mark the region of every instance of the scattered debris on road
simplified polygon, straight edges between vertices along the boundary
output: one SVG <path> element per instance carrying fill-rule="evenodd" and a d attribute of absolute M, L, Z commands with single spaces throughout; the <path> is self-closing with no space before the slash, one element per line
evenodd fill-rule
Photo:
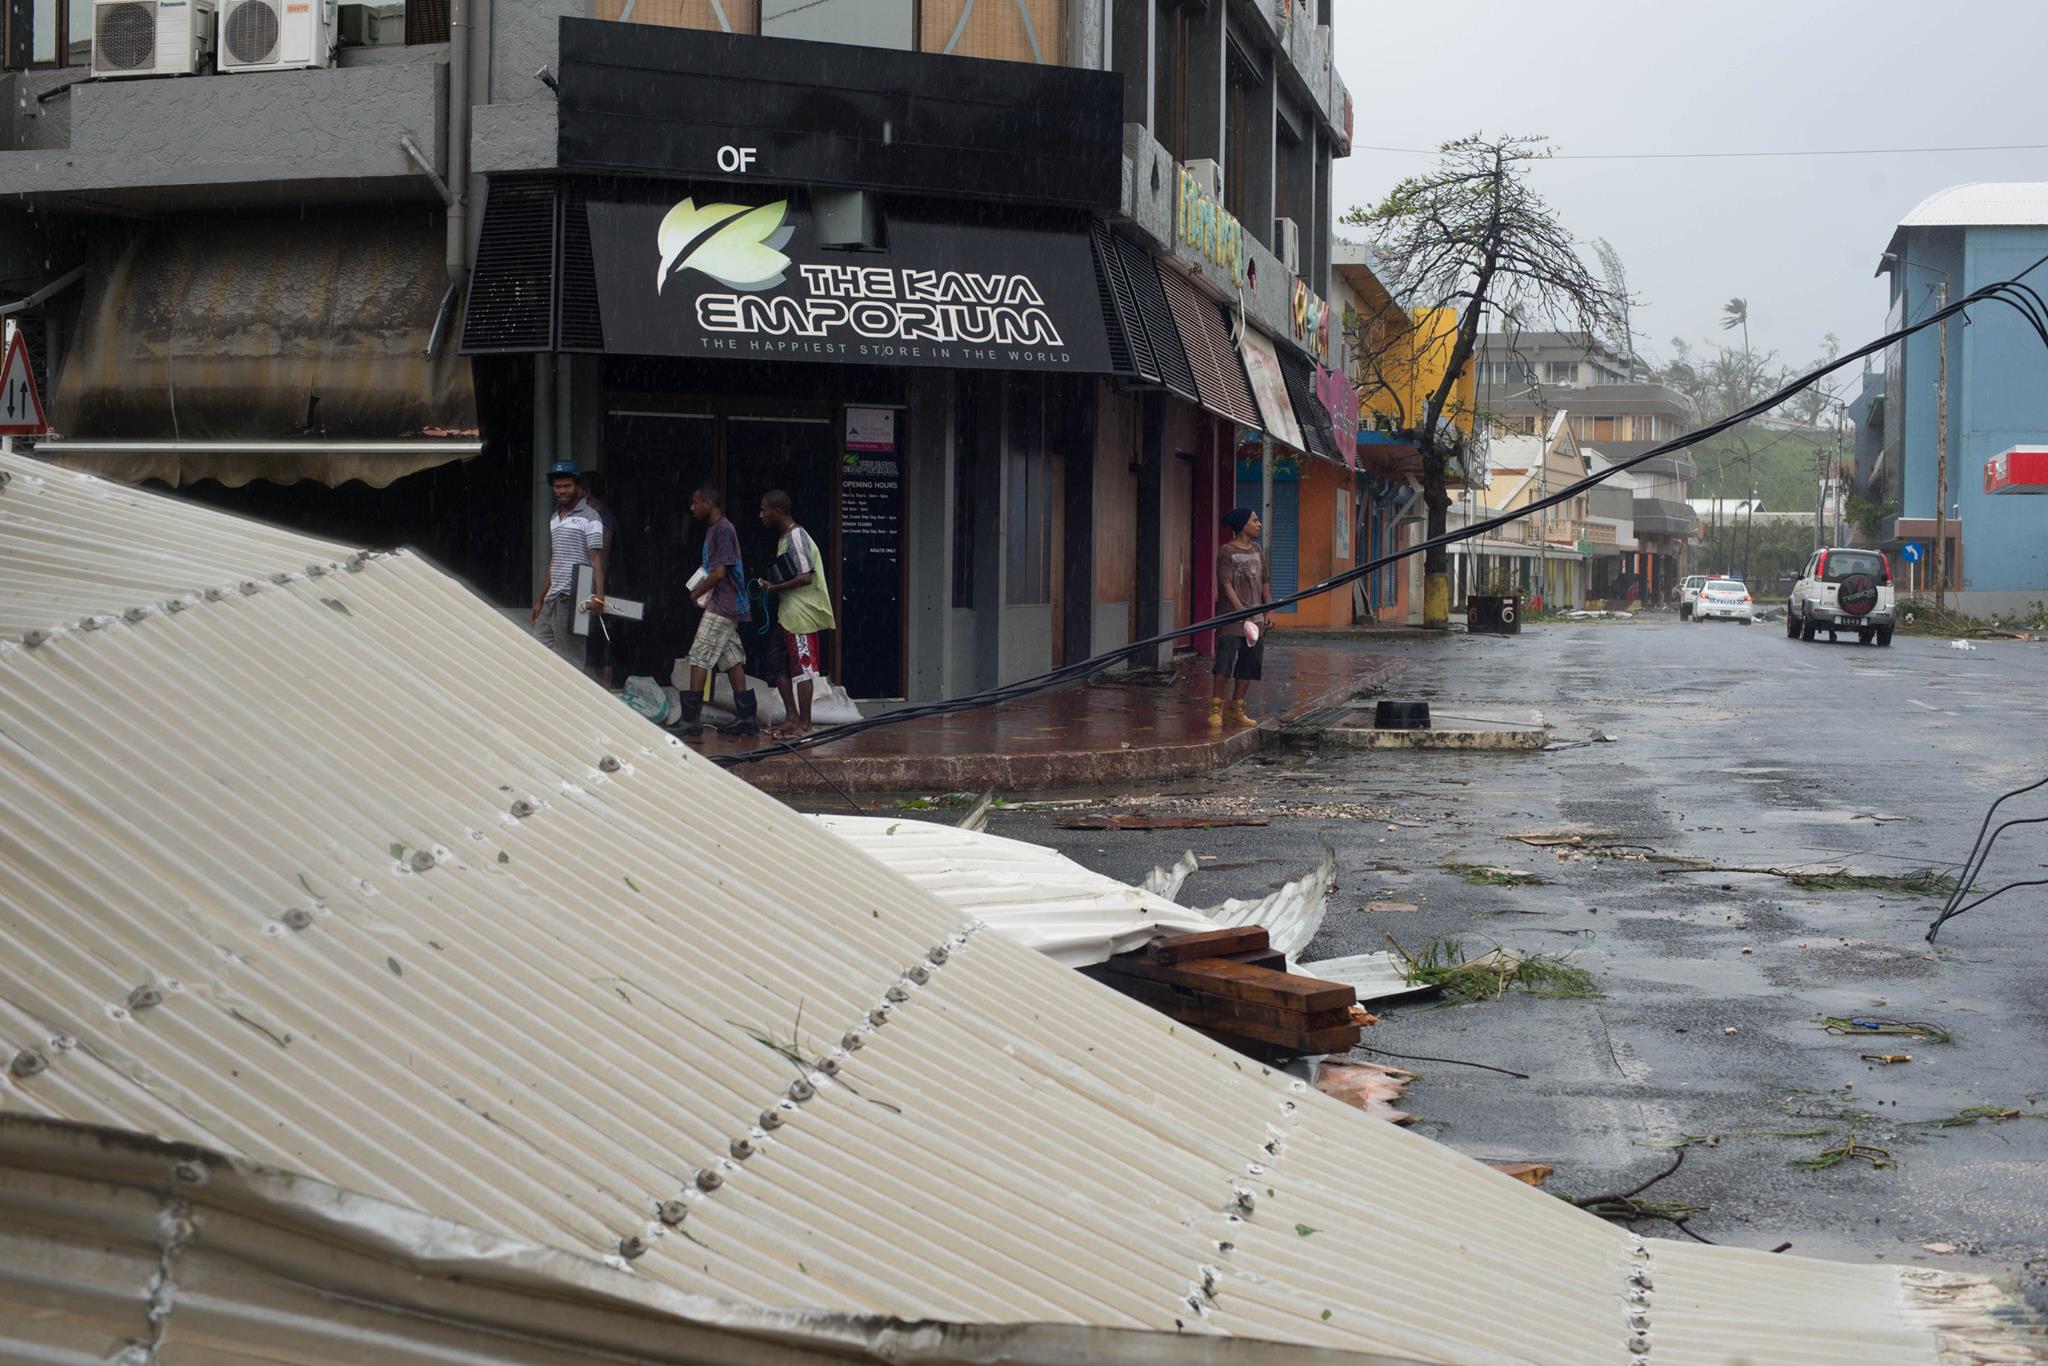
<path fill-rule="evenodd" d="M 1467 1001 L 1498 999 L 1512 989 L 1538 996 L 1560 999 L 1594 999 L 1602 995 L 1591 975 L 1558 955 L 1522 954 L 1496 946 L 1475 957 L 1468 957 L 1463 941 L 1451 936 L 1435 939 L 1418 954 L 1411 954 L 1388 933 L 1385 938 L 1403 961 L 1404 973 L 1410 984 L 1428 985 L 1456 999 Z"/>
<path fill-rule="evenodd" d="M 1861 1060 L 1887 1065 L 1909 1063 L 1914 1060 L 1911 1054 L 1901 1053 L 1884 1054 L 1864 1053 L 1860 1055 Z"/>
<path fill-rule="evenodd" d="M 1953 1036 L 1943 1027 L 1927 1022 L 1893 1020 L 1877 1017 L 1853 1016 L 1849 1017 L 1824 1017 L 1821 1022 L 1827 1032 L 1840 1035 L 1859 1034 L 1892 1035 L 1913 1037 L 1936 1043 L 1954 1043 Z"/>
<path fill-rule="evenodd" d="M 1504 867 L 1445 860 L 1438 866 L 1457 875 L 1469 884 L 1491 886 L 1521 886 L 1544 885 L 1544 879 L 1533 873 Z"/>
<path fill-rule="evenodd" d="M 1315 1084 L 1324 1094 L 1358 1107 L 1375 1117 L 1400 1126 L 1414 1123 L 1414 1115 L 1396 1108 L 1406 1088 L 1417 1076 L 1412 1072 L 1377 1063 L 1326 1063 L 1318 1069 Z"/>
<path fill-rule="evenodd" d="M 1897 1163 L 1888 1149 L 1859 1141 L 1853 1130 L 1842 1143 L 1823 1150 L 1811 1158 L 1796 1159 L 1791 1165 L 1797 1169 L 1818 1171 L 1831 1169 L 1851 1160 L 1859 1160 L 1869 1163 L 1873 1169 L 1895 1168 Z"/>
<path fill-rule="evenodd" d="M 1154 816 L 1139 812 L 1127 814 L 1092 815 L 1056 822 L 1057 828 L 1067 830 L 1131 831 L 1196 830 L 1238 826 L 1261 827 L 1271 824 L 1268 819 L 1252 817 L 1209 816 L 1191 817 Z"/>
<path fill-rule="evenodd" d="M 1352 1013 L 1357 997 L 1350 986 L 1285 971 L 1285 956 L 1273 948 L 1263 927 L 1250 926 L 1172 936 L 1082 970 L 1088 975 L 1233 1049 L 1262 1060 L 1347 1052 L 1358 1044 L 1363 1027 Z"/>
<path fill-rule="evenodd" d="M 1487 1163 L 1494 1170 L 1530 1186 L 1542 1187 L 1555 1170 L 1550 1165 L 1531 1162 Z"/>

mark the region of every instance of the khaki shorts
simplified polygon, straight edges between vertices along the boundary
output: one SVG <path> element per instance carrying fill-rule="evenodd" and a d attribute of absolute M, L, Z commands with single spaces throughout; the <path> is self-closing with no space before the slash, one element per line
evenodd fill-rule
<path fill-rule="evenodd" d="M 701 618 L 688 657 L 688 663 L 714 673 L 722 673 L 744 662 L 744 652 L 739 642 L 737 621 L 706 610 Z"/>
<path fill-rule="evenodd" d="M 562 594 L 545 600 L 539 618 L 533 623 L 533 634 L 558 655 L 580 668 L 586 663 L 587 638 L 575 635 L 573 629 L 576 603 L 572 594 Z"/>

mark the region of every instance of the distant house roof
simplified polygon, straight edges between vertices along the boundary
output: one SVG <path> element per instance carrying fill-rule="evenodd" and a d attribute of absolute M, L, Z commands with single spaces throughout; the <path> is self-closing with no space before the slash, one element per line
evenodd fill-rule
<path fill-rule="evenodd" d="M 2025 182 L 1970 182 L 1947 187 L 1926 197 L 1900 221 L 1888 245 L 1887 255 L 1899 252 L 1904 231 L 1911 228 L 2001 226 L 2048 226 L 2048 181 Z M 1881 259 L 1876 273 L 1885 274 L 1889 266 Z"/>

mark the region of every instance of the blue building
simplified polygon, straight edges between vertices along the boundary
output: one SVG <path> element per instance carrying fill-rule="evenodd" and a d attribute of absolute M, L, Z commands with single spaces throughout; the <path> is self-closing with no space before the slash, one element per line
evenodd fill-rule
<path fill-rule="evenodd" d="M 1948 325 L 1947 585 L 1957 606 L 1976 614 L 2007 612 L 2048 597 L 2048 498 L 1983 493 L 1983 469 L 1989 458 L 2016 445 L 2048 443 L 2048 354 L 2020 315 L 2002 304 L 1986 303 Z M 2048 254 L 2048 182 L 1960 184 L 1931 195 L 1901 221 L 1879 263 L 1878 274 L 1888 277 L 1891 327 L 1925 317 L 1937 307 L 1944 286 L 1951 301 L 1989 283 L 2017 276 Z M 1890 348 L 1885 358 L 1882 440 L 1872 487 L 1899 504 L 1899 514 L 1886 530 L 1889 547 L 1917 540 L 1930 554 L 1919 568 L 1920 586 L 1929 588 L 1937 505 L 1938 328 L 1929 328 Z M 2037 290 L 2048 295 L 2048 264 L 2026 279 Z"/>

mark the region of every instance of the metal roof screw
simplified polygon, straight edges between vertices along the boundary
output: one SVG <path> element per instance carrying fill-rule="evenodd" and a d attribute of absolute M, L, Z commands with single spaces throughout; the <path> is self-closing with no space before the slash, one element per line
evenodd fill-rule
<path fill-rule="evenodd" d="M 205 590 L 203 595 L 206 601 L 217 602 L 224 600 L 227 595 L 226 589 L 218 587 L 212 587 Z"/>
<path fill-rule="evenodd" d="M 430 851 L 425 849 L 414 850 L 409 863 L 415 872 L 424 872 L 432 870 L 436 865 L 437 861 L 434 854 Z"/>
<path fill-rule="evenodd" d="M 889 1018 L 889 1012 L 886 1007 L 877 1007 L 869 1011 L 867 1018 L 871 1026 L 879 1027 L 885 1024 Z"/>
<path fill-rule="evenodd" d="M 306 566 L 305 573 L 310 577 L 322 577 L 329 572 L 328 566 L 316 563 Z"/>
<path fill-rule="evenodd" d="M 904 975 L 915 984 L 921 986 L 927 984 L 930 979 L 930 972 L 924 965 L 918 964 L 910 968 Z"/>
<path fill-rule="evenodd" d="M 950 951 L 946 945 L 942 944 L 932 948 L 927 955 L 928 960 L 935 966 L 944 964 L 950 956 Z"/>
<path fill-rule="evenodd" d="M 271 582 L 275 584 L 282 585 L 288 584 L 294 580 L 297 576 L 288 572 L 282 572 L 271 576 Z"/>
<path fill-rule="evenodd" d="M 140 622 L 148 617 L 152 612 L 148 607 L 136 606 L 128 609 L 123 615 L 124 620 L 132 624 Z"/>
<path fill-rule="evenodd" d="M 887 1000 L 893 1003 L 901 1004 L 909 1000 L 909 991 L 899 984 L 889 986 L 885 994 Z"/>
<path fill-rule="evenodd" d="M 174 1164 L 171 1170 L 173 1179 L 184 1184 L 202 1184 L 205 1179 L 205 1171 L 202 1165 L 196 1162 L 185 1161 Z"/>
<path fill-rule="evenodd" d="M 841 1069 L 840 1059 L 828 1055 L 820 1058 L 816 1064 L 816 1070 L 827 1076 L 836 1076 Z"/>
<path fill-rule="evenodd" d="M 856 1031 L 849 1031 L 842 1036 L 841 1047 L 848 1052 L 856 1051 L 863 1047 L 865 1041 L 862 1035 Z"/>
<path fill-rule="evenodd" d="M 648 1249 L 648 1244 L 642 1236 L 630 1235 L 620 1239 L 618 1246 L 618 1254 L 628 1260 L 633 1260 L 643 1255 Z"/>
<path fill-rule="evenodd" d="M 11 473 L 6 471 L 0 471 L 0 488 L 4 488 L 11 481 L 12 477 Z"/>
<path fill-rule="evenodd" d="M 313 918 L 311 912 L 303 908 L 294 907 L 286 910 L 281 918 L 284 925 L 293 930 L 303 930 L 311 925 Z"/>
<path fill-rule="evenodd" d="M 688 1203 L 679 1199 L 661 1201 L 657 1207 L 657 1216 L 663 1224 L 672 1227 L 681 1225 L 687 1218 L 689 1211 Z"/>
<path fill-rule="evenodd" d="M 700 1168 L 695 1175 L 695 1182 L 699 1189 L 706 1192 L 714 1191 L 724 1184 L 724 1175 L 713 1168 Z"/>
<path fill-rule="evenodd" d="M 361 552 L 347 560 L 344 567 L 346 572 L 353 573 L 360 573 L 367 560 L 367 556 Z"/>
<path fill-rule="evenodd" d="M 772 1107 L 761 1112 L 758 1118 L 759 1125 L 762 1129 L 771 1131 L 780 1127 L 785 1123 L 785 1118 L 781 1111 Z"/>
<path fill-rule="evenodd" d="M 48 1063 L 41 1053 L 31 1049 L 20 1049 L 13 1057 L 9 1066 L 10 1072 L 18 1078 L 27 1078 L 38 1074 L 47 1069 Z"/>
<path fill-rule="evenodd" d="M 79 623 L 79 628 L 84 631 L 96 631 L 104 624 L 103 620 L 96 616 L 88 616 L 81 619 Z"/>
<path fill-rule="evenodd" d="M 1634 1354 L 1646 1355 L 1651 1347 L 1647 1335 L 1637 1334 L 1630 1337 L 1626 1343 L 1627 1350 Z"/>
<path fill-rule="evenodd" d="M 1632 1273 L 1628 1279 L 1631 1285 L 1645 1292 L 1649 1292 L 1654 1290 L 1653 1282 L 1646 1271 L 1639 1270 Z"/>
<path fill-rule="evenodd" d="M 261 591 L 261 584 L 252 580 L 242 582 L 239 586 L 240 593 L 245 596 L 253 596 Z"/>
<path fill-rule="evenodd" d="M 154 985 L 144 984 L 136 987 L 128 994 L 127 1003 L 129 1009 L 138 1011 L 159 1005 L 163 999 L 161 990 Z"/>
<path fill-rule="evenodd" d="M 1201 1268 L 1202 1274 L 1202 1289 L 1204 1294 L 1214 1298 L 1218 1281 L 1216 1269 L 1205 1266 Z"/>
<path fill-rule="evenodd" d="M 1647 1313 L 1635 1312 L 1629 1316 L 1628 1322 L 1631 1329 L 1637 1332 L 1647 1333 L 1650 1323 Z"/>
<path fill-rule="evenodd" d="M 1248 1190 L 1238 1190 L 1234 1192 L 1235 1198 L 1233 1206 L 1237 1212 L 1243 1215 L 1249 1215 L 1255 1210 L 1255 1198 L 1252 1192 Z"/>
<path fill-rule="evenodd" d="M 47 642 L 50 637 L 49 631 L 42 629 L 31 629 L 22 638 L 22 643 L 29 648 L 35 648 Z"/>
<path fill-rule="evenodd" d="M 735 1160 L 745 1161 L 755 1153 L 756 1147 L 752 1140 L 746 1137 L 737 1137 L 730 1142 L 729 1151 Z"/>
<path fill-rule="evenodd" d="M 535 804 L 531 799 L 522 798 L 515 801 L 510 808 L 512 816 L 523 819 L 534 815 L 537 809 Z"/>
<path fill-rule="evenodd" d="M 807 1080 L 803 1078 L 798 1078 L 790 1084 L 786 1093 L 791 1101 L 802 1103 L 814 1097 L 816 1093 L 813 1085 Z"/>
<path fill-rule="evenodd" d="M 608 773 L 615 773 L 621 771 L 622 763 L 614 756 L 606 755 L 599 760 L 598 767 L 601 772 Z"/>
<path fill-rule="evenodd" d="M 186 598 L 172 598 L 164 605 L 166 612 L 177 613 L 187 610 L 191 604 Z"/>

